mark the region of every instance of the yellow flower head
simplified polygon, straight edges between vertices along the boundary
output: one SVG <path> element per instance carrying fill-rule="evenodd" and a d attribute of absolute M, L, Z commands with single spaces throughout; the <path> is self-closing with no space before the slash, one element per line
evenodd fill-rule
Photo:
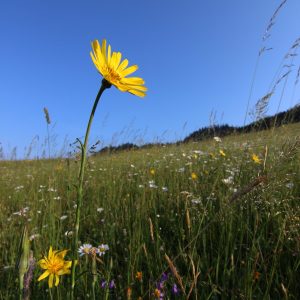
<path fill-rule="evenodd" d="M 224 157 L 226 156 L 225 152 L 223 150 L 219 150 L 220 155 Z"/>
<path fill-rule="evenodd" d="M 252 159 L 255 163 L 260 164 L 261 163 L 261 159 L 255 154 L 252 154 Z"/>
<path fill-rule="evenodd" d="M 154 294 L 155 298 L 160 298 L 161 294 L 160 290 L 156 288 L 154 291 Z"/>
<path fill-rule="evenodd" d="M 135 277 L 138 281 L 142 281 L 142 272 L 137 272 L 135 276 Z"/>
<path fill-rule="evenodd" d="M 196 180 L 198 177 L 196 173 L 194 172 L 192 172 L 191 175 L 192 180 Z"/>
<path fill-rule="evenodd" d="M 38 279 L 39 282 L 49 276 L 48 282 L 49 288 L 52 288 L 54 279 L 55 277 L 55 286 L 58 286 L 59 282 L 59 276 L 66 274 L 70 274 L 71 273 L 70 269 L 72 264 L 72 261 L 65 261 L 64 258 L 68 250 L 64 250 L 60 251 L 59 250 L 53 251 L 51 245 L 50 247 L 48 257 L 44 256 L 44 258 L 40 260 L 39 261 L 38 263 L 41 268 L 45 270 L 45 271 Z"/>
<path fill-rule="evenodd" d="M 144 85 L 145 83 L 143 79 L 139 77 L 131 77 L 127 78 L 127 76 L 131 74 L 137 70 L 139 66 L 134 65 L 127 68 L 129 62 L 125 58 L 121 63 L 122 54 L 119 52 L 112 52 L 110 44 L 107 50 L 106 45 L 106 40 L 104 39 L 101 46 L 97 40 L 92 42 L 92 46 L 93 52 L 90 52 L 91 57 L 95 66 L 104 79 L 122 91 L 131 93 L 140 97 L 145 97 L 147 89 Z"/>
<path fill-rule="evenodd" d="M 155 175 L 155 169 L 151 168 L 150 170 L 150 174 L 153 175 Z"/>

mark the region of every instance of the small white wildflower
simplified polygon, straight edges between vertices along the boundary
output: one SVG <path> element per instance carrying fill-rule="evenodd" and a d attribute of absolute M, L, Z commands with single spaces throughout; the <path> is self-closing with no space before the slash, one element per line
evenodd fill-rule
<path fill-rule="evenodd" d="M 73 235 L 73 231 L 67 231 L 63 234 L 67 237 L 72 237 Z"/>
<path fill-rule="evenodd" d="M 198 197 L 198 199 L 192 199 L 191 202 L 196 205 L 201 203 L 201 201 Z"/>
<path fill-rule="evenodd" d="M 64 220 L 68 218 L 68 216 L 66 215 L 64 215 L 60 217 L 60 220 Z"/>
<path fill-rule="evenodd" d="M 216 142 L 221 143 L 222 141 L 220 137 L 216 136 L 215 135 L 214 139 Z"/>
<path fill-rule="evenodd" d="M 87 255 L 89 254 L 91 249 L 92 249 L 92 245 L 90 244 L 82 244 L 84 245 L 80 246 L 78 250 L 79 256 Z"/>
<path fill-rule="evenodd" d="M 165 192 L 169 191 L 168 190 L 168 188 L 166 187 L 162 187 L 162 191 Z"/>
<path fill-rule="evenodd" d="M 32 234 L 29 238 L 30 241 L 34 240 L 40 237 L 42 235 L 38 234 Z"/>
<path fill-rule="evenodd" d="M 149 183 L 149 187 L 152 188 L 157 188 L 157 185 L 154 184 L 156 183 L 152 180 L 150 180 Z"/>
<path fill-rule="evenodd" d="M 100 207 L 101 208 L 97 208 L 97 212 L 100 213 L 104 211 L 104 208 Z"/>
<path fill-rule="evenodd" d="M 102 244 L 98 246 L 98 249 L 99 253 L 98 251 L 99 256 L 101 256 L 105 254 L 105 252 L 109 250 L 109 246 L 106 244 Z"/>
<path fill-rule="evenodd" d="M 229 185 L 233 183 L 233 177 L 231 176 L 227 177 L 229 178 L 222 179 L 222 182 L 225 184 Z"/>

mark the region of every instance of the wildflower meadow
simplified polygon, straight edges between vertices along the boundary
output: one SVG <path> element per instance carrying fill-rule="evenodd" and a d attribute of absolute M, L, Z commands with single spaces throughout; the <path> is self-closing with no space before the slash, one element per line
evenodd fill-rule
<path fill-rule="evenodd" d="M 72 143 L 70 155 L 54 156 L 50 144 L 51 137 L 49 129 L 51 121 L 49 109 L 43 108 L 47 127 L 45 149 L 47 156 L 42 159 L 0 159 L 0 299 L 59 299 L 125 299 L 129 300 L 160 299 L 300 299 L 300 204 L 300 122 L 288 122 L 262 130 L 253 129 L 243 133 L 237 132 L 220 136 L 214 132 L 212 138 L 167 144 L 155 143 L 143 147 L 118 151 L 94 151 L 97 145 L 92 145 L 90 137 L 103 94 L 109 99 L 113 88 L 120 98 L 129 93 L 136 102 L 147 96 L 148 88 L 143 78 L 133 76 L 139 66 L 130 63 L 121 52 L 116 52 L 107 39 L 91 41 L 90 57 L 99 78 L 95 100 L 86 119 L 85 135 Z M 278 77 L 268 94 L 257 102 L 256 115 L 265 110 L 268 100 L 279 84 L 285 80 L 287 75 Z M 300 38 L 290 47 L 294 51 L 300 47 Z M 287 1 L 283 1 L 274 14 L 274 18 Z M 259 116 L 260 126 L 266 120 Z M 144 71 L 141 64 L 140 75 Z"/>

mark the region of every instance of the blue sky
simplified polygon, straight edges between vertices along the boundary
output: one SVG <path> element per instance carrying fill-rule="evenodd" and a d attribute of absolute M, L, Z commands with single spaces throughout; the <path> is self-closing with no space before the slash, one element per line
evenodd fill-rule
<path fill-rule="evenodd" d="M 97 72 L 89 56 L 92 40 L 106 38 L 114 51 L 119 51 L 133 64 L 137 64 L 139 68 L 135 75 L 144 78 L 149 91 L 144 99 L 119 91 L 115 88 L 105 91 L 97 110 L 92 129 L 91 143 L 99 139 L 105 143 L 121 143 L 129 141 L 171 141 L 182 138 L 198 128 L 209 125 L 211 112 L 215 115 L 215 123 L 227 123 L 233 125 L 243 125 L 251 81 L 259 49 L 263 46 L 262 37 L 270 18 L 281 1 L 241 0 L 190 0 L 186 1 L 168 0 L 143 1 L 139 0 L 91 1 L 40 1 L 36 0 L 18 1 L 13 0 L 0 2 L 0 34 L 1 38 L 0 57 L 0 141 L 7 154 L 14 146 L 18 146 L 18 158 L 22 156 L 34 137 L 39 135 L 39 145 L 35 151 L 41 151 L 43 141 L 46 136 L 46 125 L 42 107 L 48 108 L 54 126 L 51 130 L 56 137 L 57 149 L 62 147 L 65 136 L 71 141 L 84 135 L 87 120 L 95 97 L 101 83 L 101 77 Z M 265 46 L 274 48 L 262 55 L 259 62 L 250 107 L 261 97 L 266 94 L 285 54 L 296 38 L 300 36 L 300 0 L 288 0 L 278 15 Z M 293 87 L 299 63 L 296 56 L 293 62 L 295 66 L 289 76 L 280 107 L 281 111 L 299 102 L 300 94 L 298 86 Z M 275 96 L 271 99 L 269 113 L 276 112 L 283 85 L 277 87 Z"/>

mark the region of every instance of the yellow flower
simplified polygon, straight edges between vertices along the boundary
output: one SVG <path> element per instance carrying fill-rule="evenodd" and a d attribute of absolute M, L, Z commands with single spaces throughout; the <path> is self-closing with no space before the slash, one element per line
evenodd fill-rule
<path fill-rule="evenodd" d="M 127 68 L 129 62 L 125 58 L 121 63 L 122 54 L 119 52 L 112 52 L 110 44 L 108 45 L 108 49 L 106 49 L 106 40 L 104 39 L 101 46 L 97 40 L 92 42 L 92 46 L 93 52 L 90 52 L 91 57 L 95 66 L 99 72 L 104 78 L 108 82 L 116 87 L 121 91 L 131 93 L 140 97 L 145 97 L 147 89 L 144 85 L 145 83 L 143 79 L 139 77 L 131 77 L 127 78 L 127 76 L 131 74 L 137 70 L 139 66 L 134 65 Z"/>
<path fill-rule="evenodd" d="M 198 177 L 196 173 L 194 172 L 192 172 L 191 175 L 192 180 L 196 180 Z"/>
<path fill-rule="evenodd" d="M 55 277 L 55 286 L 58 286 L 59 282 L 59 276 L 66 274 L 70 274 L 71 273 L 70 269 L 72 264 L 72 261 L 65 261 L 64 258 L 68 250 L 64 250 L 60 251 L 59 250 L 53 251 L 51 245 L 50 247 L 48 257 L 44 256 L 44 258 L 40 260 L 39 260 L 38 264 L 42 269 L 46 270 L 38 279 L 39 282 L 49 276 L 48 282 L 49 288 L 52 288 L 54 279 Z"/>
<path fill-rule="evenodd" d="M 252 159 L 255 163 L 260 164 L 261 163 L 261 159 L 255 154 L 252 154 Z"/>
<path fill-rule="evenodd" d="M 155 175 L 155 170 L 154 169 L 150 169 L 150 173 L 151 175 Z"/>
<path fill-rule="evenodd" d="M 226 156 L 225 152 L 223 150 L 219 150 L 220 155 L 224 157 Z"/>
<path fill-rule="evenodd" d="M 135 276 L 136 279 L 141 282 L 142 280 L 142 272 L 137 272 Z"/>
<path fill-rule="evenodd" d="M 156 288 L 154 291 L 154 294 L 155 298 L 160 298 L 161 294 L 160 290 Z"/>

